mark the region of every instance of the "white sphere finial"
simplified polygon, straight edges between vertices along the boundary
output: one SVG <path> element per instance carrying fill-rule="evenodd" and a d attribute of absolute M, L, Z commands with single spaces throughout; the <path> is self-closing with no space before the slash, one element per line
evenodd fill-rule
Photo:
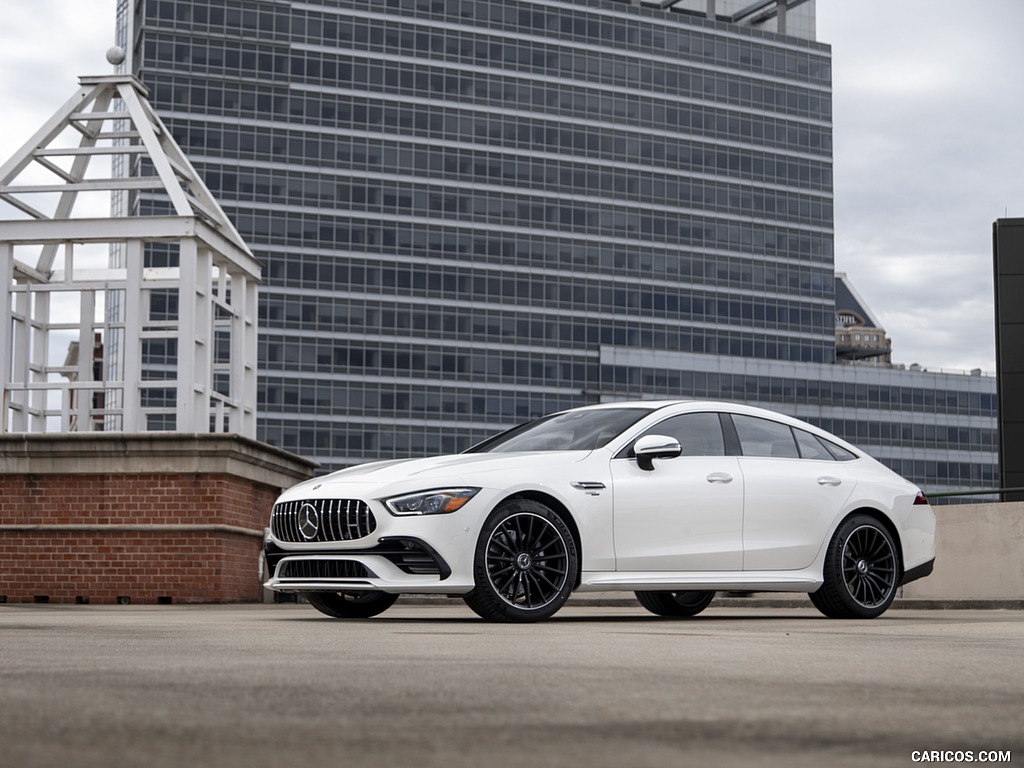
<path fill-rule="evenodd" d="M 122 64 L 126 57 L 125 50 L 118 46 L 113 46 L 106 51 L 106 60 L 112 65 L 116 66 Z"/>

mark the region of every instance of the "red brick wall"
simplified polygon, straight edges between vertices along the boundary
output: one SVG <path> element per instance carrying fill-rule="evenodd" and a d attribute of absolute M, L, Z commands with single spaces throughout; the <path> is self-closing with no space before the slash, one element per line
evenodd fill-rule
<path fill-rule="evenodd" d="M 142 474 L 0 474 L 0 598 L 8 602 L 113 603 L 124 597 L 133 603 L 258 602 L 263 596 L 258 572 L 262 542 L 261 536 L 278 489 L 226 474 Z M 209 530 L 210 526 L 233 526 L 246 531 Z M 123 526 L 148 526 L 158 530 L 125 530 Z M 184 530 L 167 530 L 166 526 L 185 526 Z"/>

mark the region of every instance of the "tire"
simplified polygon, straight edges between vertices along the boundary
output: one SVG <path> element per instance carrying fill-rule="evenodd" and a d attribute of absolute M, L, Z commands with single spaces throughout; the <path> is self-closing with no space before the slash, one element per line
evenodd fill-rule
<path fill-rule="evenodd" d="M 700 613 L 711 603 L 716 593 L 712 591 L 638 591 L 634 594 L 642 606 L 650 612 L 660 616 L 671 617 L 691 617 Z"/>
<path fill-rule="evenodd" d="M 899 584 L 901 569 L 899 553 L 891 534 L 876 518 L 859 513 L 845 521 L 836 531 L 825 555 L 822 586 L 809 597 L 819 612 L 830 618 L 855 619 L 869 619 L 877 617 L 887 610 L 895 597 Z"/>
<path fill-rule="evenodd" d="M 367 592 L 310 592 L 304 594 L 310 605 L 325 615 L 339 619 L 368 618 L 378 615 L 392 606 L 397 599 L 399 595 L 380 592 L 371 591 Z"/>
<path fill-rule="evenodd" d="M 481 531 L 474 557 L 474 589 L 464 597 L 466 604 L 483 619 L 498 622 L 533 622 L 548 618 L 562 607 L 575 585 L 578 569 L 578 556 L 576 544 L 566 524 L 546 505 L 527 499 L 510 499 L 500 504 L 488 517 Z"/>

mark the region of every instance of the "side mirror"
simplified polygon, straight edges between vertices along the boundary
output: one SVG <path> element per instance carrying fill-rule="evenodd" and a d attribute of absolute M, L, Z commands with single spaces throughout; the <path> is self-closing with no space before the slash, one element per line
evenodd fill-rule
<path fill-rule="evenodd" d="M 643 436 L 636 441 L 633 448 L 640 469 L 651 472 L 654 468 L 653 459 L 665 459 L 678 457 L 682 451 L 680 444 L 675 438 L 652 434 Z"/>

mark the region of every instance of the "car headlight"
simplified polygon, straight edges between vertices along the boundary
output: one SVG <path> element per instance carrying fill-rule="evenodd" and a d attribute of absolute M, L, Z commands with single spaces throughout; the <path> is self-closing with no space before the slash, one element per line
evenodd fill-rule
<path fill-rule="evenodd" d="M 477 494 L 481 488 L 469 487 L 462 488 L 436 489 L 384 499 L 383 501 L 393 515 L 421 515 L 451 513 L 459 509 Z"/>

